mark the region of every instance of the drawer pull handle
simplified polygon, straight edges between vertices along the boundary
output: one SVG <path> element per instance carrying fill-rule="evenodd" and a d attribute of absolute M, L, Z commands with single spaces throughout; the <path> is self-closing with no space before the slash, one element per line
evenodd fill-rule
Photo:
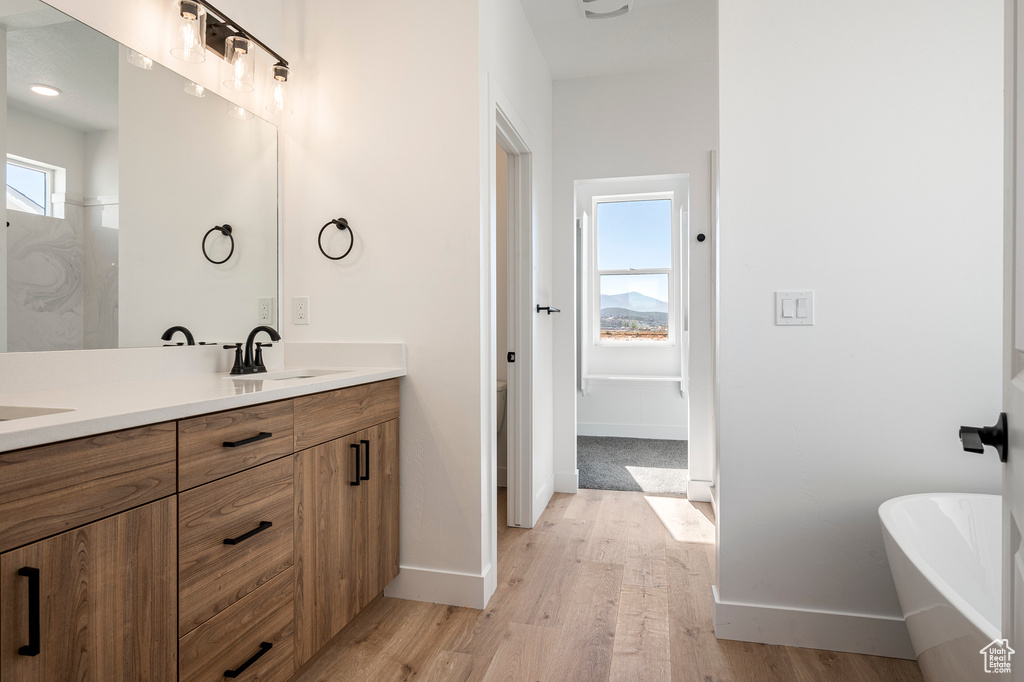
<path fill-rule="evenodd" d="M 226 670 L 224 673 L 224 677 L 229 678 L 237 678 L 247 669 L 272 648 L 272 643 L 268 642 L 262 642 L 260 645 L 260 650 L 238 668 L 234 670 Z"/>
<path fill-rule="evenodd" d="M 360 480 L 370 481 L 370 440 L 361 440 L 360 442 L 365 448 L 365 475 L 360 478 Z"/>
<path fill-rule="evenodd" d="M 261 521 L 258 527 L 249 531 L 246 533 L 235 538 L 224 539 L 223 543 L 226 545 L 236 545 L 273 526 L 272 522 L 266 521 Z"/>
<path fill-rule="evenodd" d="M 237 447 L 273 437 L 271 432 L 260 432 L 258 435 L 245 439 L 233 442 L 227 441 L 223 442 L 223 447 Z"/>
<path fill-rule="evenodd" d="M 360 444 L 353 443 L 349 445 L 352 450 L 355 460 L 356 469 L 354 481 L 350 481 L 350 486 L 359 486 L 361 480 L 364 480 L 361 475 L 360 470 Z"/>
<path fill-rule="evenodd" d="M 29 644 L 19 648 L 18 653 L 23 656 L 35 656 L 39 654 L 41 649 L 40 620 L 40 572 L 38 568 L 24 567 L 18 570 L 18 575 L 29 578 L 29 598 L 28 602 L 29 612 Z"/>

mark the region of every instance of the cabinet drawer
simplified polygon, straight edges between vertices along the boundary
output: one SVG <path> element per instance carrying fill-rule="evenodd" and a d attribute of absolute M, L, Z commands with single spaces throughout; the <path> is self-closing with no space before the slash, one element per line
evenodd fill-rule
<path fill-rule="evenodd" d="M 293 565 L 293 457 L 287 457 L 179 494 L 179 637 L 227 608 Z"/>
<path fill-rule="evenodd" d="M 397 379 L 347 388 L 335 391 L 295 398 L 295 450 L 299 451 L 355 432 L 383 422 L 399 418 L 399 383 Z"/>
<path fill-rule="evenodd" d="M 173 494 L 175 483 L 175 423 L 165 423 L 0 454 L 0 551 L 11 549 Z"/>
<path fill-rule="evenodd" d="M 178 490 L 185 490 L 264 463 L 293 452 L 293 420 L 292 401 L 288 400 L 192 418 L 178 422 Z"/>
<path fill-rule="evenodd" d="M 289 569 L 179 640 L 179 682 L 222 682 L 225 678 L 225 671 L 238 669 L 250 664 L 239 677 L 247 682 L 283 682 L 291 677 L 295 667 L 293 648 L 293 575 Z"/>

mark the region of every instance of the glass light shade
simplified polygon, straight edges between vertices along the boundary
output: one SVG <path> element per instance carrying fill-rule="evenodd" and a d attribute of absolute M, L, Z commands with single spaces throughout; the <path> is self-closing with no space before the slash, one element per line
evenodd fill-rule
<path fill-rule="evenodd" d="M 266 108 L 268 111 L 281 114 L 286 110 L 285 106 L 286 98 L 286 82 L 275 80 L 272 89 L 272 99 Z"/>
<path fill-rule="evenodd" d="M 228 105 L 228 115 L 232 118 L 243 121 L 254 119 L 254 114 L 250 111 L 239 105 L 229 102 Z"/>
<path fill-rule="evenodd" d="M 186 79 L 185 82 L 184 91 L 189 95 L 200 98 L 205 97 L 205 87 L 193 81 Z"/>
<path fill-rule="evenodd" d="M 207 13 L 205 8 L 193 0 L 179 0 L 179 16 L 175 46 L 170 52 L 176 58 L 187 63 L 201 63 L 205 61 L 205 41 Z"/>
<path fill-rule="evenodd" d="M 139 52 L 127 47 L 127 61 L 132 65 L 147 70 L 151 70 L 153 67 L 153 60 Z"/>
<path fill-rule="evenodd" d="M 252 41 L 242 36 L 231 36 L 226 39 L 225 48 L 225 58 L 231 68 L 231 77 L 223 84 L 232 89 L 245 92 L 253 91 L 255 55 L 254 46 Z"/>

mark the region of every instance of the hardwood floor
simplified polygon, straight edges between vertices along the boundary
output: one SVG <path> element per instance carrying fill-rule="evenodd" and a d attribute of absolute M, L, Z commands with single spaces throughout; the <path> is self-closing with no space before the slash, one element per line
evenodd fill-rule
<path fill-rule="evenodd" d="M 711 506 L 677 497 L 582 489 L 578 495 L 555 494 L 534 530 L 506 527 L 504 489 L 499 496 L 498 587 L 485 611 L 378 597 L 321 652 L 293 677 L 292 682 L 321 682 L 350 680 L 511 681 L 559 682 L 617 680 L 667 680 L 703 682 L 909 682 L 923 680 L 916 662 L 833 652 L 716 640 L 711 623 L 711 590 L 714 556 L 714 527 Z"/>

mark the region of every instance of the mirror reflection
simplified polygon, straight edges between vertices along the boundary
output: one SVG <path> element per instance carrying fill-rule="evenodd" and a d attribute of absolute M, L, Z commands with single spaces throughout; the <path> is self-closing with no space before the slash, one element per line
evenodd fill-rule
<path fill-rule="evenodd" d="M 276 323 L 278 222 L 277 128 L 62 13 L 34 0 L 0 0 L 0 21 L 6 40 L 6 240 L 6 258 L 0 258 L 6 315 L 0 315 L 0 349 L 26 351 L 151 346 L 165 344 L 160 335 L 171 326 L 187 326 L 197 343 L 239 340 L 268 313 Z"/>

